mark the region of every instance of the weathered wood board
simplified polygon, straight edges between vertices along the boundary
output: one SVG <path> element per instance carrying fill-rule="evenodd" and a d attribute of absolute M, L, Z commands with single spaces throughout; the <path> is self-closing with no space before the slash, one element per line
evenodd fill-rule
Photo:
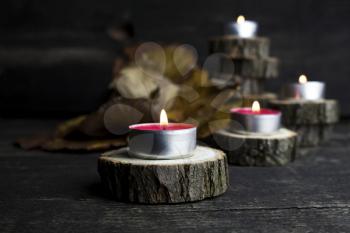
<path fill-rule="evenodd" d="M 259 232 L 280 233 L 291 232 L 296 233 L 315 232 L 319 233 L 342 232 L 350 232 L 350 181 L 350 144 L 350 121 L 342 121 L 338 124 L 330 140 L 318 147 L 312 148 L 312 155 L 299 159 L 282 167 L 249 167 L 229 166 L 230 186 L 225 194 L 215 198 L 193 203 L 165 205 L 146 205 L 117 202 L 105 193 L 96 170 L 96 163 L 99 153 L 67 153 L 61 152 L 51 153 L 37 150 L 25 151 L 12 146 L 11 142 L 18 137 L 53 128 L 59 121 L 55 120 L 13 119 L 0 119 L 0 195 L 0 232 L 5 233 L 30 232 L 41 233 L 54 233 L 69 232 L 84 233 L 97 232 L 106 233 L 115 232 L 122 233 L 147 232 L 188 233 L 205 232 L 218 233 L 227 232 L 244 233 Z"/>

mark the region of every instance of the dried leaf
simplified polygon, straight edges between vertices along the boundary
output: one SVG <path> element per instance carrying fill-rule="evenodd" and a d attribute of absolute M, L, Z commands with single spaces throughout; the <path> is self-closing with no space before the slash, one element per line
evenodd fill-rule
<path fill-rule="evenodd" d="M 78 129 L 81 123 L 85 120 L 87 116 L 80 116 L 68 120 L 60 124 L 57 128 L 54 135 L 57 137 L 62 137 L 62 138 L 74 131 Z"/>
<path fill-rule="evenodd" d="M 152 72 L 142 70 L 134 61 L 132 57 L 136 51 L 135 47 L 126 49 L 127 56 L 133 61 L 126 66 L 125 59 L 118 59 L 115 64 L 114 78 L 110 86 L 115 94 L 95 112 L 66 121 L 59 125 L 53 135 L 18 140 L 23 149 L 40 148 L 51 151 L 63 150 L 78 151 L 87 151 L 104 150 L 126 145 L 126 135 L 130 124 L 145 122 L 158 122 L 161 108 L 167 108 L 169 120 L 176 122 L 191 122 L 198 125 L 198 138 L 208 137 L 213 132 L 226 126 L 229 120 L 229 109 L 241 102 L 233 98 L 237 86 L 233 85 L 228 89 L 219 89 L 212 85 L 207 72 L 200 69 L 194 65 L 196 58 L 192 50 L 185 46 L 180 47 L 174 45 L 163 47 L 163 49 L 145 50 L 145 54 L 141 54 L 142 65 L 146 65 L 152 67 Z M 165 67 L 163 67 L 164 59 L 166 60 Z"/>
<path fill-rule="evenodd" d="M 121 71 L 119 77 L 114 80 L 111 85 L 113 89 L 115 89 L 122 97 L 131 99 L 140 98 L 150 98 L 152 93 L 157 90 L 158 87 L 156 79 L 158 78 L 149 76 L 136 66 L 132 66 L 126 68 Z"/>
<path fill-rule="evenodd" d="M 42 145 L 48 141 L 51 140 L 52 136 L 52 133 L 42 133 L 44 134 L 40 134 L 34 135 L 30 137 L 26 137 L 20 138 L 15 141 L 15 144 L 19 146 L 23 149 L 28 150 L 37 149 L 41 147 L 41 145 Z"/>

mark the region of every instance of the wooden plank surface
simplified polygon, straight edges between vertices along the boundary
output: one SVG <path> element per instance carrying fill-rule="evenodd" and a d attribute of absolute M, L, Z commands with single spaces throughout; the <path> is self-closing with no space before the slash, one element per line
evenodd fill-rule
<path fill-rule="evenodd" d="M 211 200 L 187 204 L 165 205 L 154 206 L 129 204 L 116 202 L 104 194 L 100 184 L 96 165 L 98 154 L 49 153 L 40 151 L 25 151 L 12 147 L 11 142 L 19 136 L 28 135 L 38 130 L 44 130 L 54 126 L 56 121 L 22 120 L 0 120 L 0 232 L 160 232 L 306 232 L 350 232 L 350 144 L 350 122 L 343 122 L 337 126 L 336 131 L 331 140 L 312 152 L 313 154 L 284 167 L 229 167 L 231 185 L 225 195 Z"/>

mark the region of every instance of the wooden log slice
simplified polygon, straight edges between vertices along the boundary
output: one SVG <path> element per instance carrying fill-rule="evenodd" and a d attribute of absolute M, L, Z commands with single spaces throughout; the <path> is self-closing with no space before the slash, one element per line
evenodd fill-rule
<path fill-rule="evenodd" d="M 269 106 L 272 108 L 280 110 L 282 113 L 282 123 L 286 126 L 290 126 L 310 124 L 332 124 L 338 122 L 339 118 L 339 108 L 337 100 L 319 100 L 315 101 L 297 100 L 289 99 L 287 100 L 274 100 L 270 101 Z"/>
<path fill-rule="evenodd" d="M 296 131 L 298 135 L 297 139 L 298 143 L 298 146 L 305 148 L 306 147 L 313 147 L 317 146 L 321 143 L 329 139 L 332 134 L 334 126 L 334 124 L 302 124 L 304 125 L 300 125 L 288 126 L 289 129 Z"/>
<path fill-rule="evenodd" d="M 259 101 L 261 107 L 265 107 L 269 106 L 270 101 L 277 99 L 277 98 L 276 94 L 272 93 L 262 93 L 264 94 L 252 95 L 243 95 L 243 99 L 242 104 L 243 107 L 251 107 L 253 102 L 256 100 Z"/>
<path fill-rule="evenodd" d="M 315 101 L 295 100 L 274 100 L 269 102 L 269 107 L 280 110 L 282 113 L 282 124 L 286 127 L 297 132 L 298 134 L 298 145 L 302 147 L 312 147 L 318 145 L 329 138 L 332 132 L 333 126 L 339 119 L 339 108 L 337 100 L 319 100 Z"/>
<path fill-rule="evenodd" d="M 286 164 L 294 160 L 296 156 L 296 138 L 297 134 L 295 132 L 285 129 L 281 129 L 276 132 L 268 134 L 252 133 L 231 132 L 225 129 L 213 134 L 212 141 L 216 146 L 226 152 L 228 163 L 243 166 L 278 166 Z"/>
<path fill-rule="evenodd" d="M 223 53 L 233 58 L 265 58 L 269 56 L 269 52 L 270 42 L 268 38 L 259 37 L 251 38 L 244 38 L 232 35 L 226 35 L 224 36 L 216 37 L 209 40 L 209 51 L 211 54 L 216 53 Z"/>
<path fill-rule="evenodd" d="M 260 94 L 264 92 L 265 80 L 261 79 L 242 78 L 240 79 L 238 79 L 238 80 L 240 84 L 239 89 L 240 87 L 240 92 L 243 96 L 250 95 L 256 95 Z"/>
<path fill-rule="evenodd" d="M 232 59 L 228 57 L 222 56 L 218 62 L 220 66 L 215 74 L 210 74 L 216 76 L 219 74 L 221 76 L 228 76 L 236 80 L 254 79 L 259 80 L 265 81 L 266 79 L 270 79 L 278 77 L 278 68 L 279 62 L 277 58 L 271 57 L 266 58 L 262 59 L 250 59 L 246 58 L 242 59 Z"/>
<path fill-rule="evenodd" d="M 279 62 L 277 58 L 271 57 L 267 57 L 269 58 L 257 59 L 247 59 L 249 58 L 241 59 L 232 59 L 233 64 L 234 68 L 234 75 L 235 75 L 242 78 L 266 79 L 276 78 L 278 75 L 278 66 Z"/>
<path fill-rule="evenodd" d="M 217 196 L 224 193 L 227 189 L 229 184 L 227 161 L 225 154 L 221 151 L 207 147 L 197 146 L 193 156 L 185 159 L 169 160 L 145 160 L 129 157 L 128 153 L 126 148 L 105 153 L 98 160 L 98 170 L 103 184 L 113 197 L 120 201 L 153 204 L 191 202 Z"/>

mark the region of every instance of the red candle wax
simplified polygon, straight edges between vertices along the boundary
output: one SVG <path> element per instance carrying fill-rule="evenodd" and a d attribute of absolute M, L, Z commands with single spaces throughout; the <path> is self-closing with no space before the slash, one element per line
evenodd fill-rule
<path fill-rule="evenodd" d="M 233 113 L 238 113 L 248 115 L 277 115 L 281 112 L 275 110 L 269 109 L 267 109 L 263 108 L 258 111 L 254 111 L 250 108 L 235 108 L 230 110 L 232 114 Z"/>
<path fill-rule="evenodd" d="M 166 125 L 162 125 L 158 123 L 147 123 L 143 124 L 138 124 L 129 126 L 129 129 L 136 130 L 147 130 L 151 131 L 170 130 L 181 130 L 188 129 L 196 127 L 195 126 L 191 124 L 181 123 L 170 123 Z"/>

